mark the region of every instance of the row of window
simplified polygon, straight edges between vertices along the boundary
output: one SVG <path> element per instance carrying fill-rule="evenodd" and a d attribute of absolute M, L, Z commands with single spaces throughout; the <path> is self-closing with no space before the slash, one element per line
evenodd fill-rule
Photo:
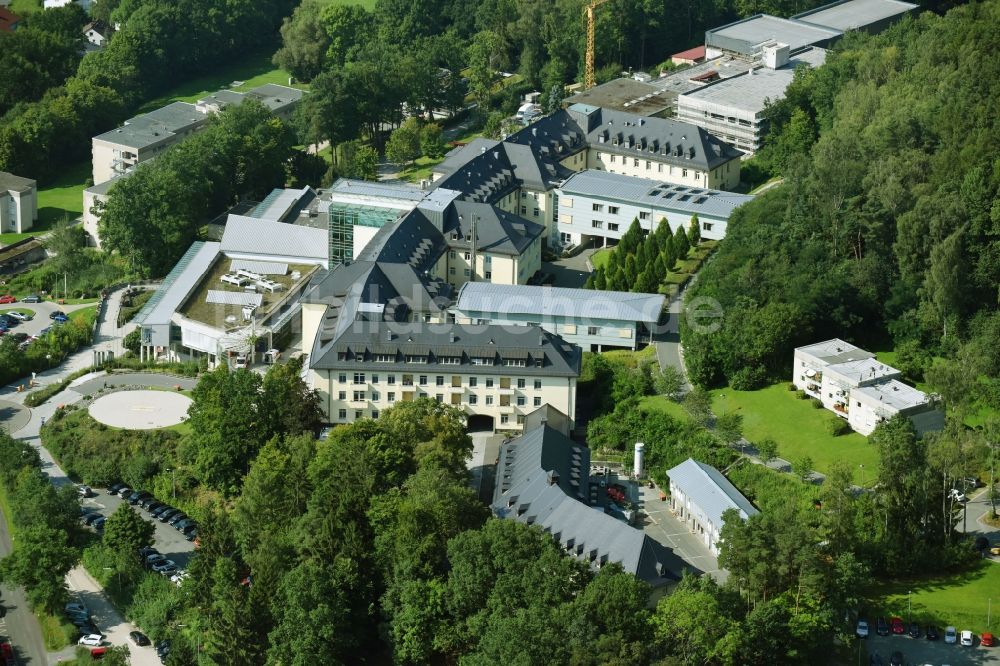
<path fill-rule="evenodd" d="M 348 409 L 338 409 L 338 416 L 340 421 L 346 421 L 348 417 Z M 366 417 L 366 414 L 364 410 L 354 410 L 354 420 L 360 420 Z M 503 425 L 509 424 L 511 418 L 506 414 L 502 414 L 500 417 L 500 424 Z M 525 417 L 522 415 L 516 415 L 516 423 L 519 425 L 523 425 L 525 421 Z M 372 419 L 377 419 L 379 416 L 379 411 L 376 409 L 371 411 L 370 415 Z"/>
<path fill-rule="evenodd" d="M 664 166 L 669 166 L 669 175 L 674 175 L 674 167 L 671 165 L 665 165 L 657 161 L 657 173 L 664 173 Z M 651 172 L 653 162 L 649 160 L 644 160 L 644 169 Z M 632 166 L 636 168 L 640 168 L 640 160 L 637 158 L 632 158 Z M 617 155 L 609 154 L 609 163 L 615 164 Z M 688 177 L 688 168 L 680 168 L 682 177 Z M 701 172 L 694 169 L 694 179 L 699 180 L 701 176 Z M 621 162 L 624 166 L 628 166 L 628 157 L 622 156 Z M 597 151 L 597 160 L 600 161 L 603 159 L 603 154 Z M 615 171 L 608 169 L 613 173 Z"/>
<path fill-rule="evenodd" d="M 362 391 L 353 391 L 351 399 L 354 402 L 363 402 L 369 400 L 373 402 L 379 402 L 382 398 L 381 392 L 376 391 L 368 392 Z M 471 406 L 477 406 L 479 402 L 479 396 L 475 394 L 468 394 L 463 402 Z M 527 406 L 527 398 L 523 396 L 515 396 L 515 406 L 522 407 Z M 386 392 L 386 401 L 391 404 L 397 401 L 396 391 Z M 495 403 L 496 397 L 492 395 L 486 395 L 484 399 L 485 405 L 492 407 Z M 542 399 L 539 395 L 532 398 L 532 406 L 539 407 L 542 403 Z M 455 393 L 452 397 L 452 404 L 457 405 L 462 403 L 461 396 Z M 338 391 L 338 400 L 347 401 L 347 391 Z M 507 399 L 500 402 L 501 406 L 510 406 L 509 396 L 500 396 Z M 444 394 L 436 394 L 434 399 L 438 402 L 444 402 Z"/>
<path fill-rule="evenodd" d="M 379 384 L 381 378 L 379 374 L 354 373 L 352 383 L 356 385 L 373 384 Z M 417 382 L 419 386 L 429 386 L 429 375 L 417 375 Z M 462 386 L 462 376 L 454 374 L 451 378 L 451 387 L 458 387 Z M 405 386 L 413 386 L 414 375 L 403 375 L 401 384 Z M 527 389 L 527 380 L 523 378 L 516 378 L 515 383 L 516 389 Z M 475 388 L 479 386 L 479 377 L 472 376 L 467 378 L 469 388 Z M 446 377 L 439 375 L 434 377 L 434 386 L 445 386 Z M 500 388 L 510 388 L 510 377 L 501 377 L 499 381 Z M 390 374 L 385 377 L 387 385 L 396 385 L 397 379 L 396 374 Z M 487 377 L 484 384 L 486 388 L 493 388 L 495 384 L 495 378 Z M 534 390 L 541 390 L 543 386 L 542 380 L 534 379 L 532 386 Z M 338 378 L 339 383 L 346 384 L 348 380 L 348 373 L 339 373 Z M 596 335 L 598 330 L 596 327 L 589 327 L 588 332 L 592 335 Z"/>
<path fill-rule="evenodd" d="M 477 366 L 489 366 L 500 365 L 506 367 L 543 367 L 543 357 L 537 357 L 533 359 L 517 358 L 501 358 L 499 364 L 494 357 L 471 357 L 470 364 Z M 363 363 L 367 360 L 365 354 L 359 352 L 352 355 L 346 351 L 341 351 L 337 353 L 337 361 L 346 361 L 353 360 L 359 363 Z M 451 356 L 435 355 L 433 359 L 437 364 L 446 365 L 462 365 L 462 358 L 458 356 Z M 398 356 L 391 354 L 372 354 L 368 360 L 378 363 L 398 363 Z M 405 363 L 410 364 L 428 364 L 432 359 L 427 355 L 404 355 Z M 355 377 L 360 375 L 363 383 L 364 373 L 355 373 Z M 341 377 L 347 377 L 342 372 Z M 377 378 L 378 374 L 372 376 Z"/>
<path fill-rule="evenodd" d="M 490 264 L 492 260 L 491 255 L 487 254 L 482 255 L 484 265 L 485 264 Z M 471 261 L 471 252 L 464 252 L 462 257 L 467 261 Z M 453 250 L 449 252 L 449 258 L 453 259 L 457 259 L 457 252 Z"/>

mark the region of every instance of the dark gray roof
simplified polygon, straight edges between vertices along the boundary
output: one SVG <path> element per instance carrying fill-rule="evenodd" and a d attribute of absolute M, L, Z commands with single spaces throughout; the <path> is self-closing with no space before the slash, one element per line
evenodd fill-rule
<path fill-rule="evenodd" d="M 36 181 L 28 178 L 17 176 L 8 172 L 0 171 L 0 191 L 5 191 L 26 192 L 36 187 Z"/>
<path fill-rule="evenodd" d="M 459 146 L 448 152 L 443 162 L 433 167 L 433 173 L 450 174 L 460 167 L 468 163 L 476 156 L 492 149 L 501 142 L 483 137 L 479 137 L 474 139 L 464 146 Z"/>
<path fill-rule="evenodd" d="M 666 472 L 672 484 L 676 484 L 692 502 L 702 509 L 715 526 L 722 527 L 722 515 L 724 511 L 733 508 L 738 510 L 741 517 L 745 519 L 759 512 L 725 476 L 712 466 L 688 458 L 687 460 Z"/>
<path fill-rule="evenodd" d="M 675 554 L 637 529 L 581 501 L 588 494 L 590 485 L 589 473 L 590 453 L 587 447 L 579 445 L 555 430 L 544 425 L 501 447 L 497 484 L 492 509 L 496 516 L 538 526 L 552 536 L 567 553 L 597 566 L 617 562 L 627 571 L 651 585 L 661 585 L 678 578 L 687 565 Z"/>
<path fill-rule="evenodd" d="M 640 158 L 654 157 L 659 161 L 687 168 L 710 170 L 739 157 L 744 153 L 710 134 L 704 129 L 688 123 L 672 119 L 658 118 L 649 118 L 629 113 L 574 104 L 566 112 L 577 117 L 581 127 L 587 127 L 587 143 L 601 151 Z"/>
<path fill-rule="evenodd" d="M 476 202 L 455 201 L 445 214 L 445 234 L 450 247 L 455 248 L 468 249 L 473 219 L 476 221 L 477 251 L 515 256 L 524 252 L 534 240 L 544 233 L 544 226 L 530 221 L 491 205 Z M 451 236 L 452 231 L 458 232 L 458 239 L 452 241 Z"/>
<path fill-rule="evenodd" d="M 526 326 L 514 327 L 443 324 L 427 324 L 420 322 L 396 322 L 358 316 L 346 324 L 338 324 L 336 337 L 323 347 L 320 353 L 310 358 L 310 366 L 319 369 L 383 369 L 389 371 L 430 372 L 470 372 L 473 366 L 477 374 L 575 377 L 579 375 L 582 355 L 579 348 L 537 327 Z M 405 356 L 427 356 L 427 363 L 406 363 Z M 374 354 L 393 355 L 395 362 L 375 362 Z M 495 365 L 473 365 L 471 358 L 490 358 Z M 524 360 L 524 367 L 504 365 L 503 359 Z M 460 364 L 442 363 L 444 357 L 460 357 Z"/>
<path fill-rule="evenodd" d="M 440 227 L 434 224 L 422 210 L 414 209 L 398 220 L 380 228 L 358 256 L 358 260 L 373 261 L 388 263 L 404 263 L 421 272 L 430 271 L 447 248 Z"/>
<path fill-rule="evenodd" d="M 123 126 L 94 137 L 95 139 L 139 149 L 154 145 L 172 138 L 178 132 L 190 130 L 207 122 L 207 116 L 197 110 L 195 105 L 184 102 L 175 102 L 145 114 L 134 117 L 125 122 Z"/>

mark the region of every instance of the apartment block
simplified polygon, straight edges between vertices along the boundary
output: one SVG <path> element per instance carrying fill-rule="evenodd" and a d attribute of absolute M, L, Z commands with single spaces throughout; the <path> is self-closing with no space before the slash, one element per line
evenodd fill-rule
<path fill-rule="evenodd" d="M 35 180 L 16 176 L 10 173 L 0 171 L 0 233 L 22 233 L 29 230 L 38 217 L 37 192 L 37 184 Z"/>

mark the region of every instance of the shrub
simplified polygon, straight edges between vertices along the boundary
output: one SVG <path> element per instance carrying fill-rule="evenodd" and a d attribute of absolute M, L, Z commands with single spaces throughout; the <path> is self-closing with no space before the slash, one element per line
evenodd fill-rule
<path fill-rule="evenodd" d="M 823 409 L 824 407 L 823 402 L 817 399 L 812 399 L 810 405 L 815 409 Z"/>
<path fill-rule="evenodd" d="M 852 430 L 846 420 L 832 414 L 827 423 L 827 429 L 829 434 L 835 437 L 846 434 Z"/>
<path fill-rule="evenodd" d="M 767 375 L 765 368 L 759 364 L 752 366 L 745 366 L 734 373 L 730 380 L 730 384 L 733 389 L 741 391 L 752 391 L 760 388 L 766 383 Z"/>
<path fill-rule="evenodd" d="M 791 392 L 799 391 L 798 390 L 797 386 L 793 383 L 789 383 L 786 388 Z"/>
<path fill-rule="evenodd" d="M 801 400 L 805 400 L 811 397 L 804 391 L 803 390 L 799 390 L 796 394 L 796 398 Z"/>

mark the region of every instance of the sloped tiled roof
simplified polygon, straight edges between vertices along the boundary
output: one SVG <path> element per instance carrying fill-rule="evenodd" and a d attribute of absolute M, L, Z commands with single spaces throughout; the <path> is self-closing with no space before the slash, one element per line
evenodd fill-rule
<path fill-rule="evenodd" d="M 745 519 L 759 512 L 745 496 L 720 472 L 712 466 L 688 458 L 687 460 L 666 472 L 672 484 L 676 484 L 692 502 L 702 509 L 714 525 L 721 527 L 723 523 L 722 518 L 724 511 L 733 508 L 738 510 L 741 517 Z"/>
<path fill-rule="evenodd" d="M 617 562 L 628 572 L 654 586 L 678 579 L 687 565 L 674 553 L 639 530 L 581 501 L 589 484 L 589 450 L 547 426 L 541 426 L 502 446 L 495 494 L 492 509 L 496 516 L 538 526 L 552 536 L 567 553 L 597 567 Z"/>

